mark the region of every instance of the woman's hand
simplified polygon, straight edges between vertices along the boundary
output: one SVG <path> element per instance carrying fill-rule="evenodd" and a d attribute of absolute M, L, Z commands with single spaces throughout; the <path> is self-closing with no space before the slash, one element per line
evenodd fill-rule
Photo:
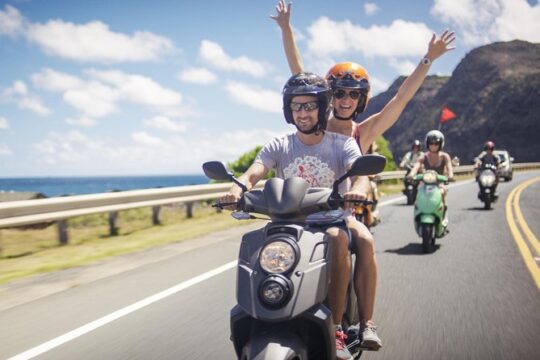
<path fill-rule="evenodd" d="M 455 39 L 454 32 L 450 32 L 446 29 L 437 39 L 435 34 L 433 34 L 428 46 L 428 51 L 425 57 L 433 61 L 449 51 L 455 49 L 455 46 L 449 46 Z"/>
<path fill-rule="evenodd" d="M 281 28 L 285 28 L 290 26 L 290 19 L 292 2 L 286 5 L 284 0 L 279 0 L 277 5 L 276 6 L 276 10 L 277 14 L 276 16 L 270 15 L 271 18 L 276 21 L 279 27 Z"/>

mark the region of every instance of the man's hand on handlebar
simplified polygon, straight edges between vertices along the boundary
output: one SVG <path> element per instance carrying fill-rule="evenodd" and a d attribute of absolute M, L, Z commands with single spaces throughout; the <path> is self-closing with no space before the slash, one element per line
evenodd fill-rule
<path fill-rule="evenodd" d="M 221 208 L 229 210 L 237 210 L 237 205 L 236 203 L 240 200 L 240 196 L 236 194 L 230 193 L 227 194 L 218 199 L 218 207 L 220 203 L 221 204 L 230 204 L 228 205 L 222 206 L 221 207 Z M 230 205 L 232 203 L 235 203 L 235 205 Z"/>
<path fill-rule="evenodd" d="M 357 201 L 360 203 L 366 200 L 367 199 L 367 195 L 365 192 L 361 191 L 350 191 L 344 194 L 344 199 L 346 200 L 343 205 L 344 209 L 348 209 L 353 208 L 358 205 L 353 201 Z"/>

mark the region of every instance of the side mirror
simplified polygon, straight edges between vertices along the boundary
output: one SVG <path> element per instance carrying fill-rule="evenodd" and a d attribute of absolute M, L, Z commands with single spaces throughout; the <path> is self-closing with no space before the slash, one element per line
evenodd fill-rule
<path fill-rule="evenodd" d="M 232 172 L 228 171 L 226 167 L 222 162 L 216 161 L 212 161 L 203 163 L 203 170 L 206 176 L 212 179 L 222 181 L 229 180 L 227 181 L 232 181 L 236 184 L 241 188 L 243 192 L 247 191 L 246 185 L 241 182 L 234 176 Z"/>
<path fill-rule="evenodd" d="M 209 162 L 205 162 L 202 167 L 204 172 L 206 176 L 214 180 L 218 180 L 222 181 L 227 180 L 232 181 L 233 177 L 233 173 L 229 172 L 223 163 L 218 161 L 211 161 Z"/>
<path fill-rule="evenodd" d="M 386 164 L 386 157 L 379 155 L 370 155 L 372 154 L 362 156 L 355 160 L 348 172 L 334 182 L 332 195 L 336 197 L 339 192 L 339 184 L 343 182 L 347 178 L 353 176 L 361 176 L 374 175 L 383 171 Z"/>
<path fill-rule="evenodd" d="M 514 158 L 512 157 L 510 157 L 509 161 L 512 162 L 514 162 Z"/>
<path fill-rule="evenodd" d="M 383 171 L 386 164 L 386 157 L 379 155 L 366 155 L 359 158 L 352 164 L 351 168 L 340 180 L 341 183 L 346 177 L 354 176 L 358 176 L 373 175 L 379 173 Z"/>

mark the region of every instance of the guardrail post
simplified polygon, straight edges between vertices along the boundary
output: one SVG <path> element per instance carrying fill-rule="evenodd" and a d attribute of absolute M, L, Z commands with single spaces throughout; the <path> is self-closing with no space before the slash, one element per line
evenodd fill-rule
<path fill-rule="evenodd" d="M 152 209 L 152 221 L 153 225 L 160 225 L 161 223 L 160 218 L 160 214 L 161 206 L 153 206 Z"/>
<path fill-rule="evenodd" d="M 193 207 L 194 203 L 192 202 L 188 202 L 184 205 L 186 205 L 186 217 L 188 218 L 192 218 L 193 216 Z"/>
<path fill-rule="evenodd" d="M 109 212 L 108 222 L 109 224 L 110 236 L 117 236 L 119 228 L 117 226 L 118 212 L 116 211 L 111 211 L 113 212 Z"/>
<path fill-rule="evenodd" d="M 67 227 L 68 229 L 67 220 L 65 219 L 61 220 L 60 219 L 57 223 L 58 232 L 59 244 L 60 246 L 67 245 L 68 243 L 68 232 Z"/>

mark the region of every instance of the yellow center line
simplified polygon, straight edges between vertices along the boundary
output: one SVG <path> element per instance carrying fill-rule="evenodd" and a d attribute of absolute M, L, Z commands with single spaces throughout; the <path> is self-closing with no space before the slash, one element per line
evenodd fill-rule
<path fill-rule="evenodd" d="M 516 194 L 514 202 L 513 207 L 517 221 L 523 232 L 536 252 L 536 256 L 540 256 L 540 243 L 526 222 L 523 216 L 519 203 L 521 194 L 524 189 L 534 183 L 540 181 L 540 177 L 538 177 L 525 182 L 520 185 L 520 189 Z"/>
<path fill-rule="evenodd" d="M 536 263 L 536 261 L 521 233 L 518 228 L 512 212 L 512 205 L 514 202 L 514 209 L 516 209 L 516 218 L 518 219 L 519 225 L 523 227 L 523 223 L 529 232 L 527 234 L 527 230 L 523 230 L 531 243 L 536 250 L 535 242 L 538 243 L 538 240 L 534 236 L 530 237 L 528 235 L 532 233 L 526 224 L 519 208 L 519 196 L 521 191 L 535 182 L 540 180 L 540 176 L 531 180 L 529 180 L 521 184 L 512 190 L 507 199 L 505 205 L 506 216 L 510 230 L 527 267 L 533 278 L 536 284 L 538 289 L 540 289 L 540 269 Z M 517 214 L 519 209 L 519 215 Z"/>

